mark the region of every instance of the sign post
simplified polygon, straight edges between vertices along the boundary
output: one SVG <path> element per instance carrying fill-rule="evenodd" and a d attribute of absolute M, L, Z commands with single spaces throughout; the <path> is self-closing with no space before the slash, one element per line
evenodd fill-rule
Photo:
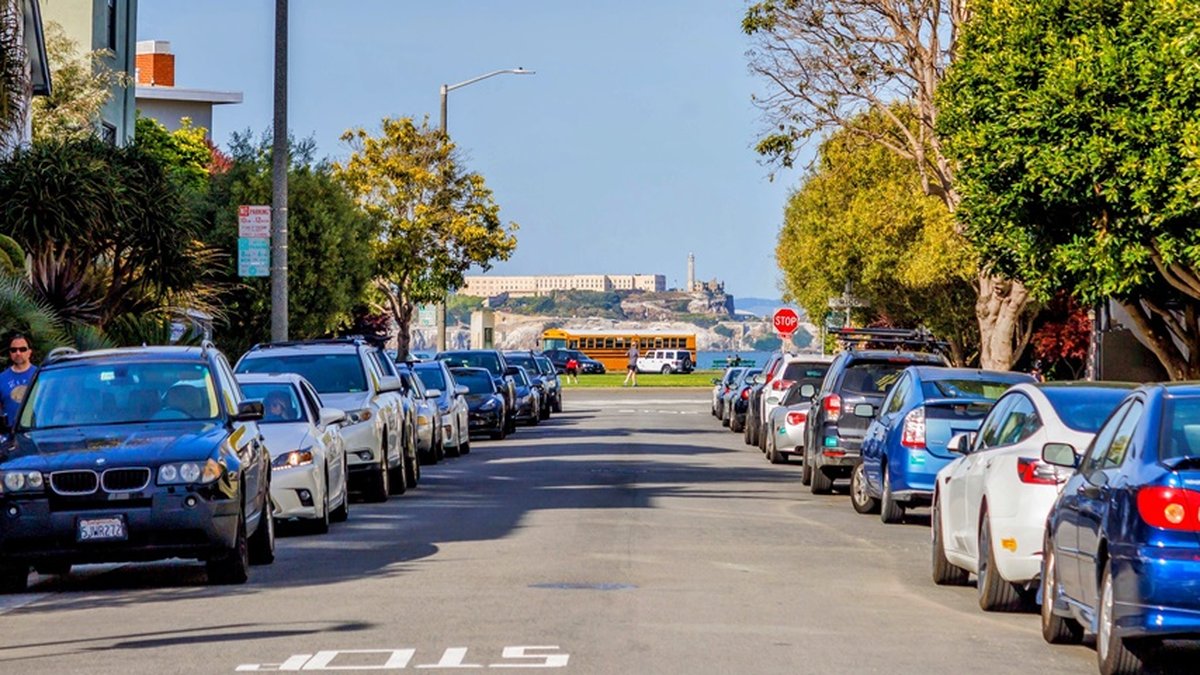
<path fill-rule="evenodd" d="M 271 206 L 260 206 L 240 205 L 239 209 L 238 222 L 239 228 L 238 251 L 238 275 L 244 277 L 270 277 Z"/>

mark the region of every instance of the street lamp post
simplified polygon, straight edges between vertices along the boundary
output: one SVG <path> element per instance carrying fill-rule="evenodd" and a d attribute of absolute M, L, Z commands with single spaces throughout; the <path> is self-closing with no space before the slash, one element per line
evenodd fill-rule
<path fill-rule="evenodd" d="M 503 69 L 494 71 L 451 85 L 442 84 L 440 88 L 440 123 L 439 128 L 443 136 L 447 136 L 447 118 L 448 96 L 449 92 L 498 75 L 507 74 L 520 75 L 535 74 L 535 71 L 527 70 L 519 67 L 514 69 Z M 445 351 L 447 347 L 446 314 L 446 302 L 444 296 L 437 312 L 437 343 L 439 351 Z"/>
<path fill-rule="evenodd" d="M 287 249 L 288 245 L 287 212 L 288 194 L 287 173 L 289 164 L 288 157 L 287 100 L 288 0 L 275 0 L 274 101 L 272 167 L 271 253 L 270 285 L 271 292 L 270 329 L 272 342 L 288 340 L 288 266 Z"/>

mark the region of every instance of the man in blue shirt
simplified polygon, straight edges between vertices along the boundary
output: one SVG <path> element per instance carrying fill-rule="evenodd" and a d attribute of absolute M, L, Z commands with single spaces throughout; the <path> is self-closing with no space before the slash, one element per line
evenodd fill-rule
<path fill-rule="evenodd" d="M 17 416 L 30 384 L 38 369 L 31 364 L 32 352 L 28 338 L 21 334 L 15 334 L 9 340 L 8 356 L 12 366 L 0 373 L 0 401 L 10 426 L 16 426 Z"/>

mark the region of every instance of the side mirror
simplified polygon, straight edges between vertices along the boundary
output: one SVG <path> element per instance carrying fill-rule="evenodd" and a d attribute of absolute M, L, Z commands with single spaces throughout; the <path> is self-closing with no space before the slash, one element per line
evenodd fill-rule
<path fill-rule="evenodd" d="M 875 418 L 875 406 L 867 403 L 861 403 L 854 406 L 853 410 L 853 414 L 858 417 L 867 418 Z"/>
<path fill-rule="evenodd" d="M 456 395 L 460 395 L 464 396 L 470 393 L 469 388 L 463 385 L 457 385 L 454 390 Z"/>
<path fill-rule="evenodd" d="M 972 432 L 956 434 L 950 439 L 947 445 L 947 450 L 952 453 L 964 455 L 969 454 L 970 449 L 974 442 L 976 433 Z"/>
<path fill-rule="evenodd" d="M 717 378 L 713 378 L 712 377 L 711 382 L 713 385 L 717 385 L 721 383 L 721 380 Z"/>
<path fill-rule="evenodd" d="M 1078 464 L 1079 459 L 1072 445 L 1064 443 L 1051 442 L 1044 445 L 1042 449 L 1042 460 L 1048 464 L 1070 468 L 1076 468 Z"/>
<path fill-rule="evenodd" d="M 399 377 L 391 376 L 385 376 L 380 379 L 378 389 L 379 393 L 385 393 L 401 391 L 403 388 L 403 382 Z"/>
<path fill-rule="evenodd" d="M 816 392 L 815 386 L 811 384 L 806 383 L 801 386 L 800 391 L 801 396 L 805 398 L 811 399 L 815 396 Z"/>
<path fill-rule="evenodd" d="M 234 421 L 243 422 L 257 421 L 263 419 L 265 410 L 263 400 L 247 400 L 239 403 L 234 417 Z"/>
<path fill-rule="evenodd" d="M 321 407 L 318 414 L 320 426 L 325 427 L 343 422 L 346 418 L 345 412 L 341 409 L 326 407 Z"/>
<path fill-rule="evenodd" d="M 766 380 L 766 376 L 762 374 L 757 374 L 753 380 L 754 384 L 765 384 Z"/>
<path fill-rule="evenodd" d="M 442 391 L 438 389 L 427 389 L 425 395 L 426 399 L 437 399 L 441 397 Z"/>

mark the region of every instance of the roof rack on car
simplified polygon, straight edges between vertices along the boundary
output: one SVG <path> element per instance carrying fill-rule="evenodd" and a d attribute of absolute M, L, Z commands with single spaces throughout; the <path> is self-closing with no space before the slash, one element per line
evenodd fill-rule
<path fill-rule="evenodd" d="M 263 343 L 259 343 L 252 346 L 248 351 L 255 351 L 263 349 L 302 346 L 306 345 L 341 344 L 366 345 L 368 342 L 364 337 L 355 335 L 342 337 L 300 340 L 293 340 Z"/>
<path fill-rule="evenodd" d="M 912 329 L 890 328 L 841 328 L 828 331 L 847 349 L 854 350 L 857 343 L 865 342 L 885 348 L 893 347 L 898 351 L 903 347 L 928 349 L 944 354 L 949 352 L 949 342 L 935 338 L 930 332 L 922 328 Z"/>
<path fill-rule="evenodd" d="M 53 362 L 67 356 L 75 355 L 79 353 L 78 350 L 72 347 L 59 347 L 54 349 L 53 349 L 48 353 L 43 362 L 44 364 Z"/>

